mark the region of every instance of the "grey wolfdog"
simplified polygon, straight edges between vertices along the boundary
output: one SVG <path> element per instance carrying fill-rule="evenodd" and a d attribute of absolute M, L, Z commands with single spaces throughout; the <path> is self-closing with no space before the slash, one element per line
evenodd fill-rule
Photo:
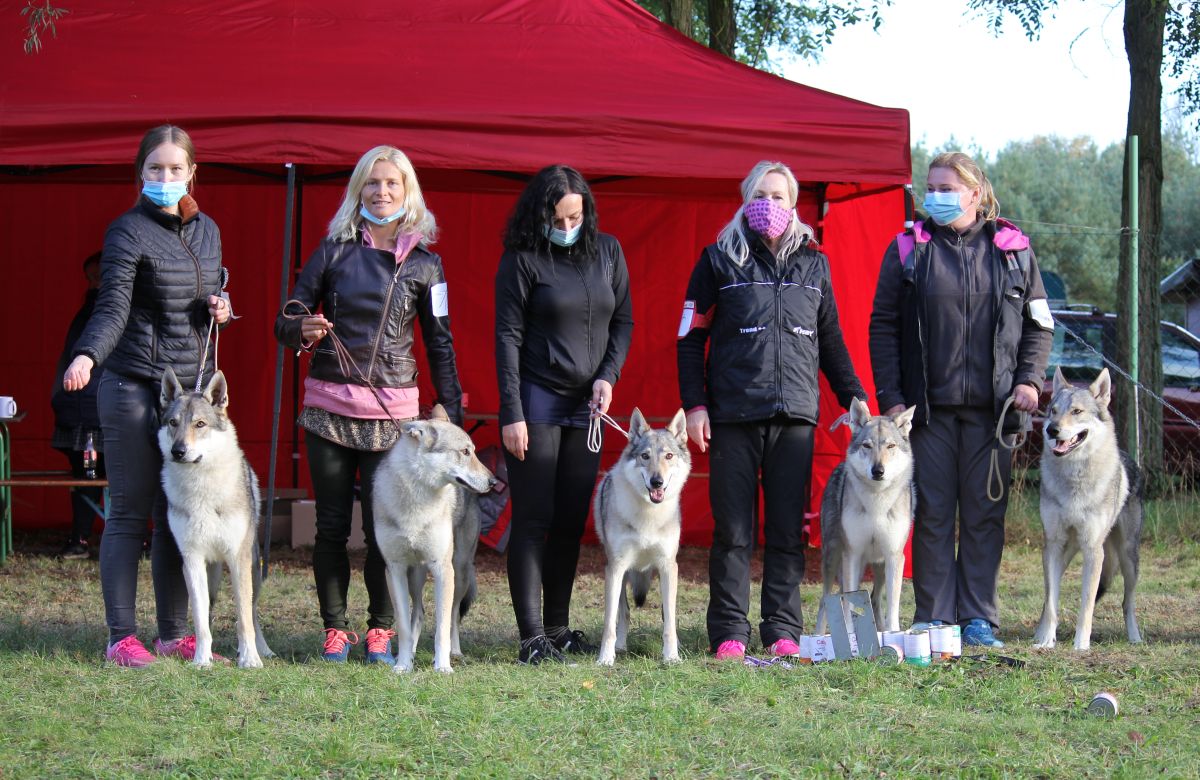
<path fill-rule="evenodd" d="M 261 581 L 257 529 L 260 501 L 257 479 L 238 444 L 236 432 L 228 414 L 229 397 L 224 373 L 217 371 L 203 392 L 185 392 L 169 366 L 162 376 L 160 402 L 164 411 L 157 438 L 163 458 L 162 481 L 168 504 L 168 523 L 182 556 L 183 567 L 196 633 L 195 666 L 206 667 L 212 664 L 212 640 L 209 618 L 222 561 L 229 567 L 235 604 L 239 667 L 261 668 L 262 658 L 275 656 L 266 643 L 256 610 Z"/>
<path fill-rule="evenodd" d="M 872 416 L 866 404 L 857 398 L 852 402 L 849 417 L 852 436 L 845 461 L 836 467 L 826 486 L 821 505 L 821 533 L 823 596 L 817 619 L 816 633 L 825 633 L 827 620 L 823 597 L 831 593 L 835 582 L 839 582 L 842 593 L 859 589 L 865 564 L 871 564 L 874 580 L 871 597 L 877 625 L 884 625 L 884 630 L 899 631 L 899 614 L 905 546 L 911 527 L 916 504 L 912 453 L 909 437 L 915 407 L 910 407 L 895 416 Z M 888 596 L 886 625 L 881 622 L 881 590 L 885 578 Z"/>
<path fill-rule="evenodd" d="M 1086 390 L 1069 384 L 1058 367 L 1054 375 L 1052 400 L 1045 420 L 1043 453 L 1040 465 L 1040 510 L 1044 531 L 1045 606 L 1034 639 L 1034 648 L 1051 648 L 1056 644 L 1057 609 L 1061 576 L 1078 549 L 1083 551 L 1081 604 L 1075 632 L 1074 650 L 1089 649 L 1095 602 L 1109 584 L 1119 564 L 1124 582 L 1124 616 L 1129 642 L 1142 641 L 1135 615 L 1135 591 L 1139 567 L 1139 548 L 1143 516 L 1142 478 L 1135 464 L 1119 451 L 1110 411 L 1111 381 L 1106 367 Z"/>
<path fill-rule="evenodd" d="M 652 429 L 636 407 L 630 420 L 629 441 L 614 466 L 605 474 L 594 498 L 595 527 L 606 554 L 604 627 L 597 664 L 613 666 L 616 651 L 626 649 L 629 610 L 626 589 L 628 581 L 638 607 L 644 604 L 653 570 L 659 574 L 663 617 L 663 661 L 670 663 L 679 661 L 676 625 L 676 600 L 678 589 L 677 555 L 681 530 L 680 496 L 691 469 L 684 410 L 679 409 L 666 429 Z"/>
<path fill-rule="evenodd" d="M 472 440 L 464 430 L 450 421 L 441 405 L 434 407 L 432 419 L 402 423 L 399 439 L 375 471 L 373 495 L 373 512 L 376 541 L 387 564 L 389 590 L 396 610 L 398 650 L 394 672 L 411 671 L 423 613 L 421 599 L 427 572 L 433 573 L 435 609 L 434 667 L 438 672 L 451 673 L 450 653 L 459 654 L 458 624 L 475 595 L 474 557 L 480 522 L 477 502 L 464 491 L 485 494 L 497 483 L 490 471 L 478 460 Z"/>

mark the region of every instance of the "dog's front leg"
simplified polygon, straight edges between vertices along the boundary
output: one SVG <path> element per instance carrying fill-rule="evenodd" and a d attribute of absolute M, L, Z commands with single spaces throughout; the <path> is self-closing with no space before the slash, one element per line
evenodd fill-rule
<path fill-rule="evenodd" d="M 193 664 L 204 669 L 212 664 L 212 657 L 208 581 L 206 562 L 200 555 L 188 555 L 183 557 L 183 569 L 195 626 L 196 646 Z"/>
<path fill-rule="evenodd" d="M 423 596 L 427 575 L 427 567 L 420 565 L 413 565 L 408 568 L 407 580 L 411 599 L 411 614 L 410 618 L 412 651 L 415 657 L 423 627 L 424 613 Z"/>
<path fill-rule="evenodd" d="M 605 581 L 605 601 L 604 624 L 600 648 L 597 660 L 597 665 L 612 666 L 615 662 L 615 651 L 617 639 L 617 626 L 619 606 L 624 596 L 627 565 L 624 561 L 610 560 L 606 566 Z"/>
<path fill-rule="evenodd" d="M 388 559 L 386 564 L 387 578 L 390 593 L 396 615 L 395 622 L 398 643 L 396 661 L 393 671 L 400 674 L 411 671 L 413 665 L 414 643 L 412 638 L 410 597 L 406 565 Z"/>
<path fill-rule="evenodd" d="M 235 554 L 228 561 L 231 574 L 232 588 L 236 610 L 236 627 L 238 638 L 238 665 L 242 668 L 261 668 L 263 664 L 257 650 L 253 599 L 253 555 L 239 556 Z"/>
<path fill-rule="evenodd" d="M 1102 544 L 1082 547 L 1083 556 L 1080 611 L 1073 648 L 1078 651 L 1090 649 L 1090 639 L 1096 596 L 1103 564 L 1104 552 Z"/>
<path fill-rule="evenodd" d="M 841 591 L 845 593 L 856 591 L 860 587 L 864 564 L 863 555 L 852 551 L 847 548 L 843 553 L 842 562 Z"/>
<path fill-rule="evenodd" d="M 1060 541 L 1044 538 L 1043 561 L 1045 600 L 1042 615 L 1034 637 L 1033 648 L 1050 649 L 1055 646 L 1057 625 L 1057 608 L 1059 600 L 1059 589 L 1062 575 L 1066 565 L 1066 557 Z"/>
<path fill-rule="evenodd" d="M 887 631 L 899 631 L 900 626 L 899 619 L 901 593 L 903 578 L 904 554 L 900 552 L 887 558 L 885 562 L 885 577 L 887 596 Z M 876 582 L 875 589 L 879 588 L 884 583 Z"/>
<path fill-rule="evenodd" d="M 252 567 L 252 573 L 253 593 L 252 597 L 253 605 L 253 616 L 256 647 L 260 658 L 272 658 L 276 656 L 266 642 L 259 616 L 258 607 L 258 602 L 262 586 L 262 561 L 261 552 L 256 540 L 255 546 L 254 559 Z"/>
<path fill-rule="evenodd" d="M 660 588 L 662 601 L 663 627 L 663 659 L 665 663 L 675 663 L 679 662 L 676 616 L 676 603 L 678 587 L 678 566 L 674 558 L 660 562 L 659 567 Z"/>
<path fill-rule="evenodd" d="M 434 562 L 431 568 L 433 573 L 436 622 L 434 640 L 434 667 L 437 672 L 447 673 L 453 672 L 450 662 L 450 614 L 454 597 L 454 576 L 452 554 L 449 550 L 440 560 Z"/>

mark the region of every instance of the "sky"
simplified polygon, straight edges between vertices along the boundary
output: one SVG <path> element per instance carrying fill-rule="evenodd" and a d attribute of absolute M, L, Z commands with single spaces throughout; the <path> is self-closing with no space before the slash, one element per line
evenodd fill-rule
<path fill-rule="evenodd" d="M 799 60 L 784 66 L 784 75 L 791 80 L 875 104 L 909 110 L 912 140 L 933 150 L 952 137 L 964 148 L 993 155 L 1011 141 L 1024 141 L 1040 135 L 1091 136 L 1101 147 L 1124 140 L 1128 102 L 1129 77 L 1122 32 L 1123 4 L 1114 0 L 1061 0 L 1053 19 L 1048 18 L 1039 40 L 1030 43 L 1016 18 L 1008 17 L 1002 36 L 994 37 L 983 16 L 966 16 L 966 0 L 895 0 L 893 7 L 884 9 L 884 22 L 876 33 L 868 23 L 840 29 L 817 63 Z M 1164 83 L 1164 106 L 1173 101 Z"/>

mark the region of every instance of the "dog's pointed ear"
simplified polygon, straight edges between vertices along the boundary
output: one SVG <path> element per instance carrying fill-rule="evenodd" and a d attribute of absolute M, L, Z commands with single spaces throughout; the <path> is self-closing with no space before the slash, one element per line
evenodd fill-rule
<path fill-rule="evenodd" d="M 450 420 L 444 407 L 440 404 L 436 404 L 431 411 L 430 419 L 440 421 L 449 422 Z"/>
<path fill-rule="evenodd" d="M 1069 386 L 1069 384 L 1065 378 L 1061 370 L 1061 366 L 1056 366 L 1052 387 L 1052 393 L 1057 394 L 1059 390 Z"/>
<path fill-rule="evenodd" d="M 667 428 L 668 432 L 674 436 L 681 446 L 686 449 L 688 441 L 686 423 L 686 413 L 681 407 L 673 417 Z"/>
<path fill-rule="evenodd" d="M 917 407 L 913 405 L 891 418 L 904 437 L 908 437 L 911 431 L 912 425 L 912 420 Z"/>
<path fill-rule="evenodd" d="M 629 433 L 630 438 L 642 435 L 649 431 L 650 427 L 639 409 L 635 407 L 630 418 Z"/>
<path fill-rule="evenodd" d="M 411 421 L 402 424 L 400 430 L 402 436 L 411 437 L 419 445 L 424 443 L 426 428 L 424 424 L 420 421 Z"/>
<path fill-rule="evenodd" d="M 227 383 L 222 371 L 216 371 L 203 392 L 204 398 L 210 402 L 213 407 L 226 413 L 229 402 Z"/>
<path fill-rule="evenodd" d="M 1097 401 L 1101 408 L 1106 409 L 1109 407 L 1111 396 L 1111 380 L 1107 367 L 1101 369 L 1099 374 L 1089 388 L 1090 392 Z"/>
<path fill-rule="evenodd" d="M 176 376 L 172 368 L 167 366 L 162 376 L 160 388 L 160 405 L 164 410 L 174 399 L 183 394 L 183 389 Z"/>
<path fill-rule="evenodd" d="M 869 408 L 865 402 L 858 398 L 853 398 L 849 412 L 849 424 L 853 432 L 856 432 L 867 424 L 871 418 L 871 414 Z"/>

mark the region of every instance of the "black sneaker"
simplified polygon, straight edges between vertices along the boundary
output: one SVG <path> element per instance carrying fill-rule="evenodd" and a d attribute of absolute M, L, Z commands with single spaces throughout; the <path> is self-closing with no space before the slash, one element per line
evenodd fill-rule
<path fill-rule="evenodd" d="M 69 539 L 60 551 L 58 557 L 65 559 L 85 559 L 89 557 L 89 548 L 86 541 L 74 539 Z"/>
<path fill-rule="evenodd" d="M 589 642 L 583 632 L 579 630 L 562 629 L 558 632 L 548 633 L 554 645 L 561 653 L 578 654 L 598 654 L 599 647 Z"/>
<path fill-rule="evenodd" d="M 529 665 L 536 665 L 546 662 L 555 662 L 562 663 L 566 661 L 563 655 L 545 635 L 539 635 L 522 641 L 518 659 L 518 664 Z"/>

